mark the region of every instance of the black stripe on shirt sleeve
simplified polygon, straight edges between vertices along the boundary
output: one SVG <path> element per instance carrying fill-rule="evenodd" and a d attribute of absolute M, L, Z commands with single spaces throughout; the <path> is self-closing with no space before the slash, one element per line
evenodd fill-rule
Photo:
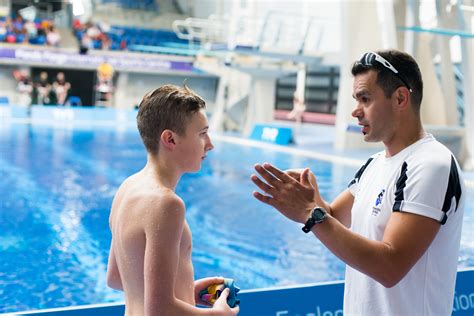
<path fill-rule="evenodd" d="M 457 166 L 453 156 L 451 156 L 451 164 L 449 176 L 448 184 L 442 209 L 443 214 L 444 213 L 443 217 L 440 221 L 441 225 L 445 224 L 447 220 L 447 214 L 450 209 L 452 200 L 454 197 L 456 201 L 455 211 L 457 210 L 462 193 L 462 191 L 458 171 Z M 407 171 L 407 164 L 408 163 L 404 162 L 401 169 L 401 172 L 396 184 L 395 200 L 392 211 L 401 211 L 401 205 L 404 198 L 404 189 L 406 186 L 406 181 L 408 178 L 406 173 Z"/>
<path fill-rule="evenodd" d="M 349 183 L 348 187 L 350 187 L 357 182 L 359 182 L 360 178 L 365 170 L 366 168 L 370 163 L 373 159 L 373 157 L 370 157 L 365 164 L 359 169 L 355 175 L 353 180 Z"/>
<path fill-rule="evenodd" d="M 442 210 L 444 214 L 441 224 L 446 223 L 447 219 L 447 213 L 450 209 L 453 197 L 456 199 L 455 211 L 457 210 L 462 193 L 462 191 L 458 171 L 457 166 L 455 160 L 453 156 L 451 156 L 451 164 L 448 184 L 443 205 Z"/>
<path fill-rule="evenodd" d="M 406 186 L 406 181 L 408 178 L 406 173 L 407 171 L 407 165 L 406 161 L 405 161 L 402 166 L 399 178 L 397 179 L 396 186 L 395 199 L 394 204 L 392 210 L 395 211 L 400 211 L 401 209 L 401 205 L 404 199 L 404 191 L 403 191 Z"/>

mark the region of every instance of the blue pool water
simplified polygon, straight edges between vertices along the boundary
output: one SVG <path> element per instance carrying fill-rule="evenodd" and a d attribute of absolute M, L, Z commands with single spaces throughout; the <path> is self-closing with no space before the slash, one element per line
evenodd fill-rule
<path fill-rule="evenodd" d="M 0 132 L 0 312 L 78 305 L 124 300 L 121 293 L 107 288 L 105 282 L 107 258 L 110 244 L 108 221 L 110 205 L 116 189 L 126 177 L 142 168 L 145 162 L 145 153 L 137 132 L 133 130 L 120 131 L 110 128 L 69 129 L 35 125 L 1 123 Z M 344 279 L 344 265 L 330 253 L 312 236 L 301 233 L 300 226 L 286 219 L 273 209 L 258 202 L 250 195 L 255 188 L 249 179 L 254 163 L 268 161 L 284 168 L 308 166 L 316 173 L 322 193 L 328 199 L 334 198 L 346 185 L 358 168 L 319 161 L 273 150 L 215 141 L 215 148 L 204 163 L 201 173 L 183 176 L 177 190 L 186 202 L 188 219 L 193 235 L 193 261 L 197 278 L 218 275 L 234 278 L 243 289 Z M 474 241 L 473 230 L 474 216 L 473 189 L 469 188 L 459 267 L 474 266 Z"/>

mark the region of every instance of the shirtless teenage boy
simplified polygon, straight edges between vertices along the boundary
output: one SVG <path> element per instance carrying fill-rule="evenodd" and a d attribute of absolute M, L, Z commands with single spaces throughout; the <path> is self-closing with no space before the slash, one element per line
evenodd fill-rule
<path fill-rule="evenodd" d="M 125 292 L 126 315 L 237 315 L 239 308 L 229 308 L 226 302 L 229 289 L 225 290 L 211 309 L 197 308 L 195 304 L 208 305 L 199 299 L 199 292 L 210 285 L 224 282 L 223 278 L 214 277 L 194 281 L 194 273 L 191 259 L 192 245 L 191 232 L 185 218 L 185 206 L 183 200 L 174 192 L 180 177 L 185 173 L 199 171 L 207 153 L 213 148 L 208 132 L 208 123 L 204 109 L 206 103 L 187 87 L 182 88 L 170 85 L 165 85 L 146 95 L 141 102 L 137 118 L 138 129 L 147 151 L 147 162 L 144 168 L 124 181 L 117 192 L 112 205 L 110 224 L 112 239 L 107 272 L 107 283 L 111 287 Z"/>

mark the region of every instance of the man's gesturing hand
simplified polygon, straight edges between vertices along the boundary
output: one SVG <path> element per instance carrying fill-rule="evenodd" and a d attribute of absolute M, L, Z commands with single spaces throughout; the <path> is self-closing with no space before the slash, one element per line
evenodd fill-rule
<path fill-rule="evenodd" d="M 309 169 L 304 169 L 300 176 L 299 180 L 295 179 L 286 173 L 268 163 L 262 165 L 258 164 L 255 165 L 255 169 L 264 181 L 252 173 L 251 179 L 265 194 L 254 191 L 253 196 L 262 202 L 270 205 L 274 207 L 291 220 L 301 223 L 305 223 L 311 210 L 316 204 L 314 199 L 315 195 L 315 189 L 309 180 Z"/>

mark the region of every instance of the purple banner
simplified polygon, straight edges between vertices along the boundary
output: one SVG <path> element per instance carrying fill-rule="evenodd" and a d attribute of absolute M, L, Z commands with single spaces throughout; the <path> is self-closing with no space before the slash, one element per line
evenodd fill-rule
<path fill-rule="evenodd" d="M 176 71 L 191 72 L 194 70 L 192 61 L 172 61 L 154 57 L 142 57 L 124 54 L 120 56 L 112 55 L 83 55 L 76 53 L 60 51 L 42 50 L 38 50 L 23 48 L 6 48 L 0 47 L 0 59 L 14 59 L 19 62 L 34 63 L 63 66 L 82 66 L 85 68 L 97 68 L 101 63 L 106 62 L 110 64 L 117 70 L 126 70 L 131 71 L 135 70 L 158 71 Z"/>

